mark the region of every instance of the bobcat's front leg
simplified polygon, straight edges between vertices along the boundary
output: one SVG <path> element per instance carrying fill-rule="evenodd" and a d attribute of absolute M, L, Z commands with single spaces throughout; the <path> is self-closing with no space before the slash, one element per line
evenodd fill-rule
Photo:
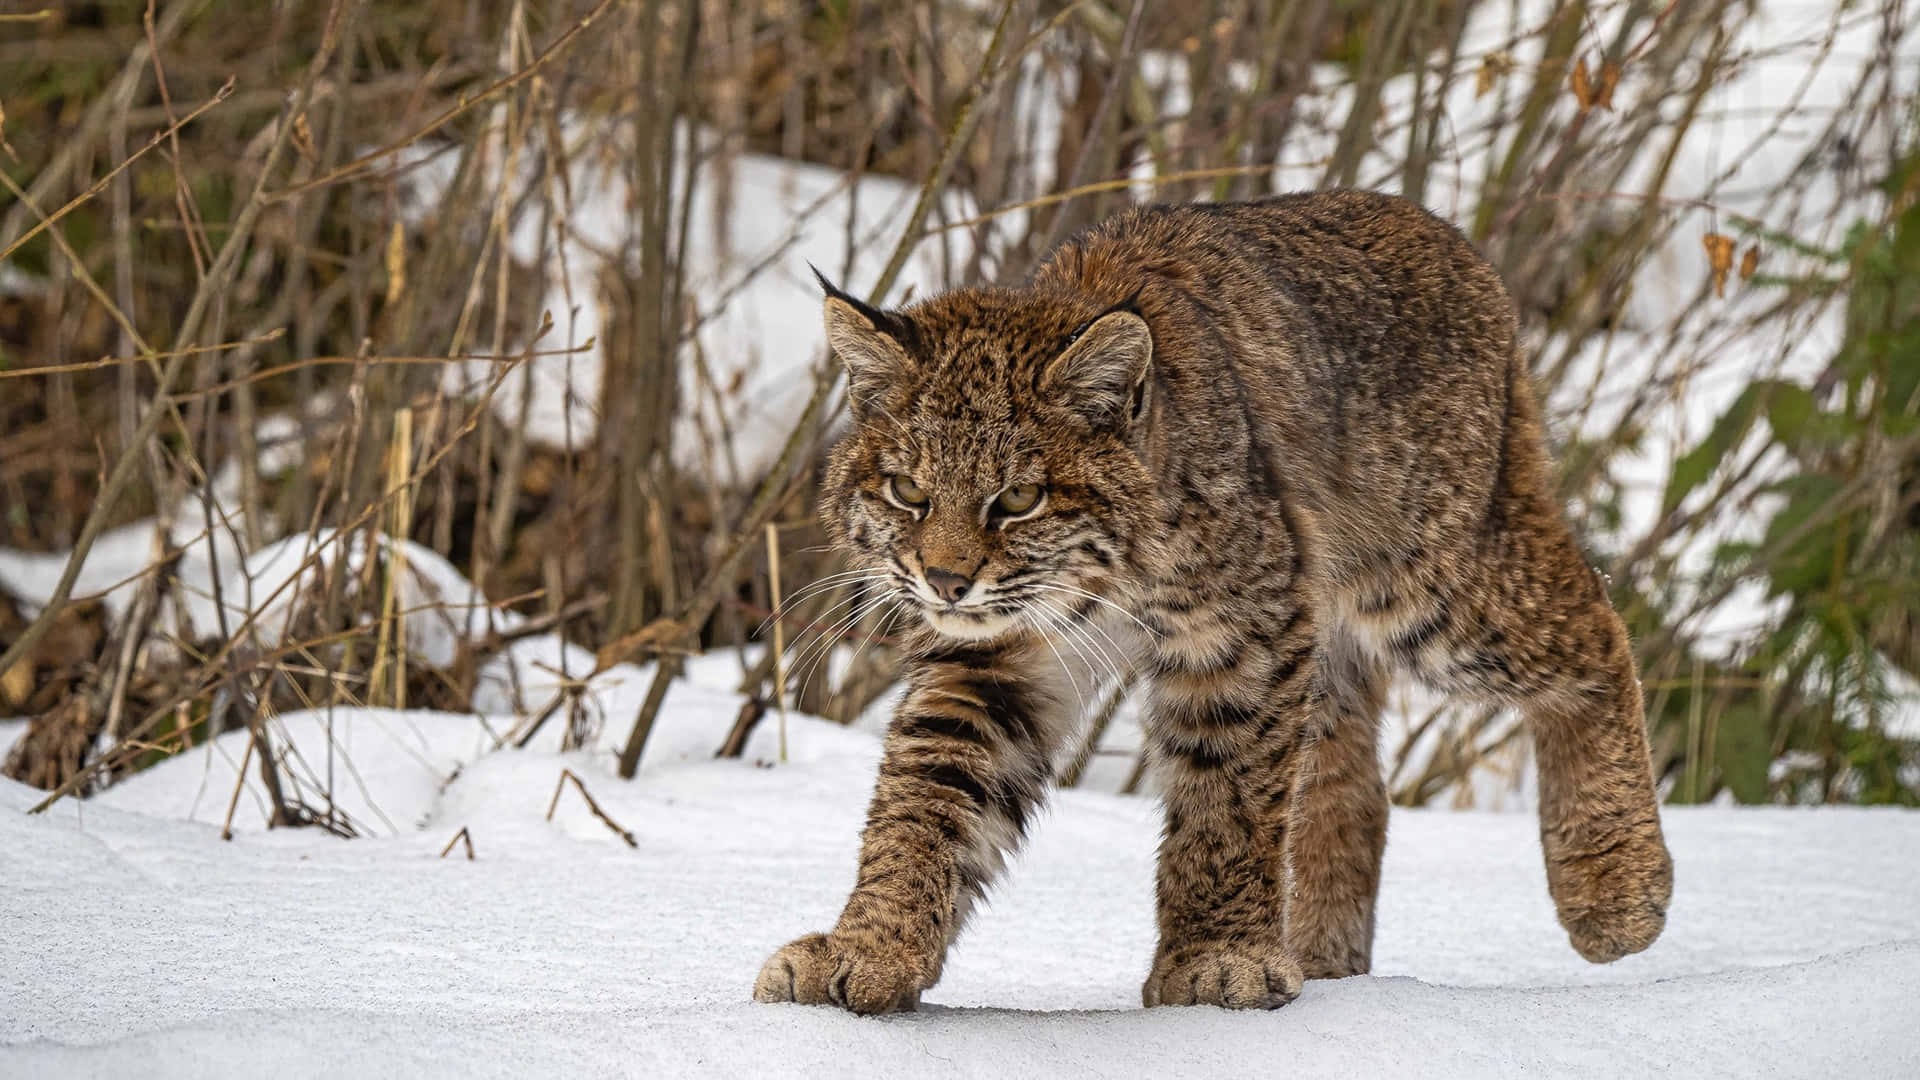
<path fill-rule="evenodd" d="M 1155 671 L 1150 733 L 1161 761 L 1166 819 L 1157 880 L 1158 949 L 1141 994 L 1146 1005 L 1210 1004 L 1236 1008 L 1274 1008 L 1290 1002 L 1303 988 L 1303 971 L 1286 946 L 1284 911 L 1288 886 L 1287 837 L 1304 731 L 1315 706 L 1315 644 L 1310 620 L 1301 612 L 1282 620 L 1279 633 L 1208 634 L 1205 647 L 1181 647 L 1179 639 L 1162 643 Z"/>
<path fill-rule="evenodd" d="M 1003 865 L 1004 854 L 1018 845 L 1049 778 L 1052 755 L 1062 727 L 1055 698 L 1033 678 L 1021 643 L 941 645 L 921 657 L 910 677 L 910 689 L 889 731 L 863 838 L 857 882 L 833 931 L 801 938 L 776 952 L 765 964 L 753 989 L 756 1001 L 832 1004 L 863 1014 L 910 1010 L 940 975 L 947 947 L 957 936 L 975 899 Z"/>

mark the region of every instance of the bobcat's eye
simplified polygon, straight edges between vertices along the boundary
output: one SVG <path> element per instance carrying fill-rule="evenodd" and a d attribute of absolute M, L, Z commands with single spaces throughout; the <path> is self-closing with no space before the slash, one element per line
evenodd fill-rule
<path fill-rule="evenodd" d="M 929 501 L 928 494 L 910 479 L 902 475 L 895 474 L 889 480 L 890 492 L 895 500 L 904 506 L 916 509 L 925 507 Z"/>
<path fill-rule="evenodd" d="M 1020 484 L 1011 486 L 1001 491 L 994 501 L 992 509 L 997 513 L 1009 516 L 1017 516 L 1031 511 L 1040 502 L 1044 490 L 1037 484 Z"/>

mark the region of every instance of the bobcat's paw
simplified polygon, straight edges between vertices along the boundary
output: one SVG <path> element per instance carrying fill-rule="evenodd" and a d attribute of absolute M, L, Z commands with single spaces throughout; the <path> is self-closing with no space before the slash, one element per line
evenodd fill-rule
<path fill-rule="evenodd" d="M 1273 1009 L 1287 1004 L 1301 992 L 1305 977 L 1299 964 L 1281 949 L 1263 950 L 1235 944 L 1207 943 L 1182 946 L 1159 955 L 1141 991 L 1145 1006 L 1206 1004 L 1239 1009 Z"/>
<path fill-rule="evenodd" d="M 1576 951 L 1589 962 L 1606 963 L 1648 948 L 1662 932 L 1672 889 L 1672 862 L 1656 828 L 1588 853 L 1548 847 L 1547 862 L 1550 891 L 1556 903 L 1558 917 Z"/>
<path fill-rule="evenodd" d="M 1370 971 L 1370 958 L 1351 949 L 1336 955 L 1324 955 L 1303 951 L 1296 951 L 1297 960 L 1306 978 L 1310 980 L 1335 980 L 1366 974 Z"/>
<path fill-rule="evenodd" d="M 912 1010 L 917 1007 L 920 991 L 930 984 L 926 964 L 903 948 L 853 942 L 839 935 L 814 934 L 803 937 L 780 949 L 765 963 L 754 985 L 754 1000 L 761 1002 L 791 1002 L 810 1005 L 830 1004 L 864 1015 Z"/>

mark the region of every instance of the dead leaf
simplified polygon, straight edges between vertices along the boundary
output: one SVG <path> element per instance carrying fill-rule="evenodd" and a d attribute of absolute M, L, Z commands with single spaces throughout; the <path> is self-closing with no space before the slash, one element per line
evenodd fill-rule
<path fill-rule="evenodd" d="M 1742 281 L 1749 280 L 1757 270 L 1760 256 L 1760 250 L 1756 244 L 1748 248 L 1743 255 L 1739 267 L 1739 275 Z"/>
<path fill-rule="evenodd" d="M 1475 82 L 1475 99 L 1483 96 L 1494 87 L 1498 80 L 1513 69 L 1514 62 L 1510 54 L 1502 49 L 1487 53 L 1478 69 Z"/>
<path fill-rule="evenodd" d="M 398 300 L 404 290 L 406 282 L 406 254 L 405 235 L 400 222 L 396 220 L 392 225 L 385 254 L 385 266 L 387 277 L 385 297 L 386 303 L 392 304 Z"/>
<path fill-rule="evenodd" d="M 1582 112 L 1591 109 L 1595 102 L 1595 93 L 1586 59 L 1582 57 L 1577 62 L 1570 76 L 1570 87 Z"/>
<path fill-rule="evenodd" d="M 310 124 L 306 113 L 302 112 L 294 120 L 291 140 L 297 152 L 310 164 L 317 162 L 317 153 Z"/>
<path fill-rule="evenodd" d="M 1735 242 L 1731 237 L 1716 233 L 1703 234 L 1702 241 L 1709 257 L 1709 263 L 1716 297 L 1724 297 L 1726 284 L 1732 265 Z"/>
<path fill-rule="evenodd" d="M 66 696 L 52 709 L 31 719 L 27 728 L 6 755 L 0 773 L 31 786 L 50 791 L 59 787 L 85 766 L 94 741 L 98 737 L 102 719 L 88 708 L 88 694 L 74 693 Z"/>

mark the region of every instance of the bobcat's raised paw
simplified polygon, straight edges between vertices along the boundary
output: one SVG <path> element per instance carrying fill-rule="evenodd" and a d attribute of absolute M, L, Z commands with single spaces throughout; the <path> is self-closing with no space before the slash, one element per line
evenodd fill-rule
<path fill-rule="evenodd" d="M 1548 877 L 1558 916 L 1575 950 L 1590 963 L 1607 963 L 1648 948 L 1662 932 L 1672 889 L 1672 861 L 1657 831 L 1645 833 L 1588 854 L 1578 855 L 1548 847 Z"/>
<path fill-rule="evenodd" d="M 1160 954 L 1141 991 L 1145 1006 L 1204 1004 L 1243 1009 L 1274 1009 L 1286 1004 L 1299 995 L 1305 980 L 1300 965 L 1282 950 L 1260 951 L 1237 945 L 1210 943 L 1182 947 Z"/>
<path fill-rule="evenodd" d="M 811 1005 L 831 1004 L 862 1015 L 914 1010 L 917 1006 L 920 992 L 928 983 L 925 967 L 904 949 L 857 945 L 838 935 L 815 934 L 800 938 L 779 950 L 765 963 L 754 985 L 754 1000 L 766 1003 L 790 1002 Z"/>

